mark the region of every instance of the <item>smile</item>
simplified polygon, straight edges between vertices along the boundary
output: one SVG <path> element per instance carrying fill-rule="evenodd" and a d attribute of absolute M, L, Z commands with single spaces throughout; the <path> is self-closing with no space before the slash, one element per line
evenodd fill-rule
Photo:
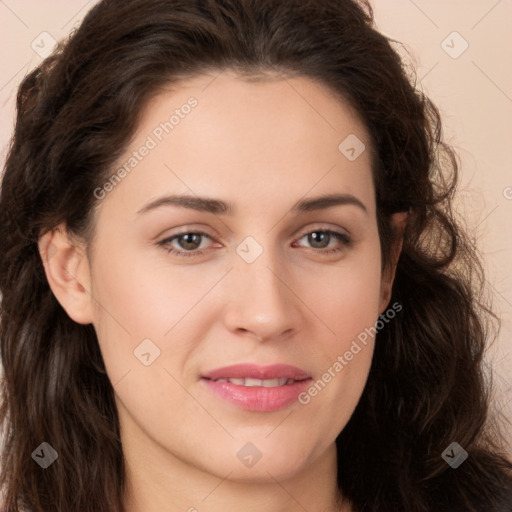
<path fill-rule="evenodd" d="M 294 379 L 285 377 L 281 378 L 268 379 L 246 378 L 241 378 L 217 379 L 214 381 L 220 383 L 225 382 L 229 382 L 236 385 L 241 386 L 252 387 L 256 387 L 260 386 L 269 388 L 282 386 L 296 382 Z"/>

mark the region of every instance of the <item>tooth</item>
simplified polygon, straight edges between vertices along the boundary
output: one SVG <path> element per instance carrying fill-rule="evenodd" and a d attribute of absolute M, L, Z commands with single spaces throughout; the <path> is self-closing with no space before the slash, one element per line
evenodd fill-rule
<path fill-rule="evenodd" d="M 262 386 L 264 381 L 260 379 L 252 378 L 245 378 L 245 382 L 244 385 L 248 387 L 261 386 Z"/>
<path fill-rule="evenodd" d="M 262 381 L 262 385 L 265 387 L 276 387 L 281 385 L 283 385 L 278 382 L 283 379 L 273 378 L 275 379 L 266 379 Z"/>
<path fill-rule="evenodd" d="M 230 382 L 237 385 L 241 385 L 243 386 L 245 382 L 245 379 L 243 378 L 228 378 L 230 379 L 226 379 Z"/>
<path fill-rule="evenodd" d="M 232 383 L 236 385 L 250 387 L 277 387 L 293 383 L 296 380 L 283 377 L 283 378 L 266 379 L 248 378 L 230 378 L 226 379 L 224 378 L 215 380 L 218 382 L 228 382 Z"/>

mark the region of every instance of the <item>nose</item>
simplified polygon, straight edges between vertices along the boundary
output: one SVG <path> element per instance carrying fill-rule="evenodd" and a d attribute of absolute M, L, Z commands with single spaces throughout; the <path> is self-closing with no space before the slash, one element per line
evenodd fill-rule
<path fill-rule="evenodd" d="M 284 270 L 282 265 L 278 266 L 276 261 L 263 255 L 254 262 L 249 264 L 244 261 L 237 261 L 228 279 L 226 292 L 228 297 L 224 312 L 224 322 L 227 329 L 236 334 L 249 334 L 262 341 L 285 339 L 301 329 L 302 318 L 300 307 L 301 303 L 294 291 L 291 273 Z"/>

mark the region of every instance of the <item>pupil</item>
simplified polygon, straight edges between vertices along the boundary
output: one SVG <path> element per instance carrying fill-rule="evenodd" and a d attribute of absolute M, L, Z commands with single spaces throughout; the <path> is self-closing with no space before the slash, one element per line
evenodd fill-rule
<path fill-rule="evenodd" d="M 199 242 L 200 235 L 191 233 L 183 235 L 180 238 L 180 244 L 183 248 L 188 249 L 196 249 Z M 184 243 L 181 242 L 184 241 Z"/>
<path fill-rule="evenodd" d="M 309 241 L 313 247 L 318 247 L 322 248 L 327 246 L 329 241 L 329 234 L 322 232 L 314 232 L 309 234 Z M 326 241 L 328 243 L 322 243 Z"/>

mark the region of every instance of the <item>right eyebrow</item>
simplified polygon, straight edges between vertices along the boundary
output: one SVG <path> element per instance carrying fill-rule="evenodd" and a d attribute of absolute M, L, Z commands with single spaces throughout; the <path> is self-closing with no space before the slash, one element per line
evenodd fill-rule
<path fill-rule="evenodd" d="M 187 195 L 168 195 L 155 199 L 140 209 L 137 213 L 142 214 L 157 208 L 164 206 L 176 206 L 191 209 L 198 211 L 216 214 L 233 214 L 235 210 L 234 206 L 230 203 L 217 199 Z"/>

